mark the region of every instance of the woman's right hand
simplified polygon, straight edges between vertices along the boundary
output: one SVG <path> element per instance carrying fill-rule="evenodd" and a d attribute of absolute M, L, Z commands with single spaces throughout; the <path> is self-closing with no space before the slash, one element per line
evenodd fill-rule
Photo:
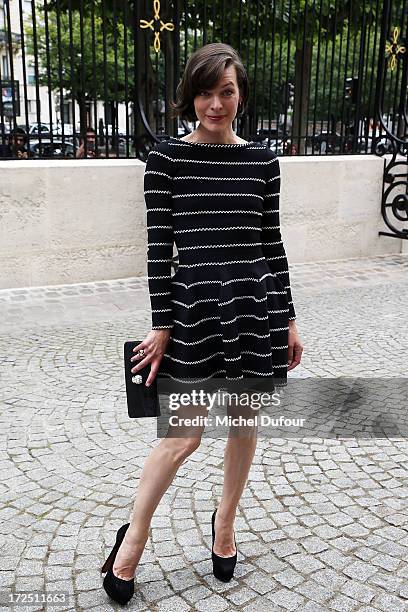
<path fill-rule="evenodd" d="M 155 379 L 159 366 L 164 354 L 171 335 L 171 329 L 167 329 L 151 330 L 143 341 L 134 347 L 133 352 L 137 353 L 140 349 L 144 349 L 144 357 L 136 354 L 131 358 L 131 362 L 139 361 L 131 370 L 133 374 L 137 373 L 140 369 L 144 367 L 149 363 L 151 364 L 150 372 L 146 381 L 146 386 L 150 386 Z"/>

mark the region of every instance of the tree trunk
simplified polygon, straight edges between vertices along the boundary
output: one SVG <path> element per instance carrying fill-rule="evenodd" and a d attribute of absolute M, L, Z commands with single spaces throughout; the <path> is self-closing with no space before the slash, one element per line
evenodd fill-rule
<path fill-rule="evenodd" d="M 308 98 L 308 94 L 311 72 L 312 48 L 312 42 L 306 39 L 304 47 L 296 49 L 295 56 L 295 73 L 294 96 L 294 108 L 292 128 L 292 144 L 296 144 L 298 150 L 300 154 L 305 154 L 306 150 L 307 124 Z"/>

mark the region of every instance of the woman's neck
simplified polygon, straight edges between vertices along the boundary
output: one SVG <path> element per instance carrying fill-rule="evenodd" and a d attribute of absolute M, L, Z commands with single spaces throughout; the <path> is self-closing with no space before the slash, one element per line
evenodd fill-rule
<path fill-rule="evenodd" d="M 188 140 L 205 143 L 214 144 L 235 144 L 239 143 L 246 142 L 238 138 L 232 129 L 228 131 L 220 132 L 212 132 L 198 128 L 190 134 L 190 138 Z"/>

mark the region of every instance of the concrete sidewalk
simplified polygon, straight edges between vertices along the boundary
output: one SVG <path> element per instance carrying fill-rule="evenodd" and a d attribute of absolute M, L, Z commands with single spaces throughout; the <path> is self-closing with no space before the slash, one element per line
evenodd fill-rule
<path fill-rule="evenodd" d="M 100 566 L 112 545 L 116 529 L 128 519 L 144 459 L 156 443 L 154 418 L 137 422 L 127 417 L 122 366 L 123 341 L 143 338 L 150 328 L 149 301 L 145 277 L 112 281 L 0 291 L 1 322 L 0 335 L 1 385 L 0 482 L 0 585 L 2 610 L 14 609 L 5 604 L 5 591 L 68 592 L 68 603 L 46 609 L 99 611 L 113 609 L 101 587 Z M 184 463 L 159 506 L 153 520 L 151 534 L 136 574 L 136 594 L 127 609 L 169 611 L 267 610 L 397 612 L 408 609 L 408 441 L 404 439 L 260 439 L 235 525 L 239 559 L 233 581 L 223 584 L 213 577 L 211 567 L 211 514 L 221 494 L 224 439 L 204 439 L 199 449 Z M 407 377 L 408 254 L 291 266 L 291 275 L 298 327 L 305 347 L 301 366 L 289 372 L 289 377 Z M 44 605 L 15 608 L 40 611 Z"/>

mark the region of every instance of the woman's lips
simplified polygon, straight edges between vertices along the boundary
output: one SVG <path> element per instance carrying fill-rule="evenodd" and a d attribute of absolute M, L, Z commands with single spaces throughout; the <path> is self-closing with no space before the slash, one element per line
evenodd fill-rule
<path fill-rule="evenodd" d="M 213 121 L 219 121 L 223 119 L 225 117 L 223 116 L 206 116 Z"/>

